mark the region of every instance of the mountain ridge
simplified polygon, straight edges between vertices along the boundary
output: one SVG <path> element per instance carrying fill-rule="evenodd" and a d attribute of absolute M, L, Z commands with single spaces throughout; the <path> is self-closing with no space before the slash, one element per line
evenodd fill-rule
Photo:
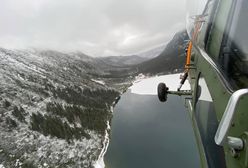
<path fill-rule="evenodd" d="M 0 109 L 0 163 L 7 167 L 15 167 L 15 165 L 25 167 L 32 167 L 48 165 L 52 167 L 58 166 L 74 166 L 87 168 L 92 166 L 101 150 L 107 127 L 107 123 L 112 116 L 112 108 L 120 95 L 131 83 L 133 79 L 131 72 L 127 72 L 126 78 L 116 76 L 112 77 L 113 72 L 122 71 L 113 66 L 105 65 L 104 62 L 97 60 L 92 60 L 87 57 L 87 61 L 82 60 L 83 55 L 68 54 L 51 50 L 35 52 L 11 50 L 0 48 Z"/>
<path fill-rule="evenodd" d="M 167 44 L 165 48 L 158 56 L 154 58 L 141 63 L 137 65 L 137 66 L 139 73 L 147 73 L 151 74 L 164 73 L 169 73 L 174 72 L 177 68 L 180 72 L 184 68 L 185 58 L 185 48 L 188 40 L 188 36 L 187 35 L 186 30 L 179 32 L 175 34 L 171 41 Z"/>
<path fill-rule="evenodd" d="M 47 167 L 43 165 L 67 167 L 83 167 L 88 168 L 93 166 L 103 146 L 104 137 L 110 120 L 112 116 L 112 108 L 118 100 L 120 95 L 128 88 L 140 73 L 153 75 L 161 73 L 170 73 L 182 69 L 185 58 L 184 48 L 186 43 L 187 37 L 186 33 L 183 31 L 176 34 L 172 40 L 168 43 L 163 51 L 156 57 L 153 56 L 160 52 L 160 49 L 148 50 L 153 54 L 150 59 L 145 56 L 96 57 L 91 57 L 81 52 L 72 52 L 68 53 L 52 50 L 40 50 L 36 49 L 18 50 L 12 50 L 0 48 L 0 137 L 0 163 L 7 167 L 13 167 L 17 166 L 28 167 Z"/>

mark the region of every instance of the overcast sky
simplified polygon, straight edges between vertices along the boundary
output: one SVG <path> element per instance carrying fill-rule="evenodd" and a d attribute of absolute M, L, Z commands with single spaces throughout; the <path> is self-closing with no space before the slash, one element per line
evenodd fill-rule
<path fill-rule="evenodd" d="M 175 33 L 185 27 L 185 0 L 0 0 L 0 46 L 7 48 L 27 48 L 31 47 L 38 48 L 68 51 L 78 50 L 93 56 L 122 55 L 127 55 L 146 50 L 158 45 L 163 44 L 170 40 Z"/>

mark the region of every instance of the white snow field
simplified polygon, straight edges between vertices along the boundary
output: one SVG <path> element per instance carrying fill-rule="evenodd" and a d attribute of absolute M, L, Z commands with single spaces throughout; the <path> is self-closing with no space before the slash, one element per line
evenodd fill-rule
<path fill-rule="evenodd" d="M 131 93 L 143 95 L 156 95 L 157 93 L 157 86 L 160 82 L 164 82 L 169 89 L 169 90 L 176 91 L 179 84 L 181 80 L 180 77 L 180 73 L 176 74 L 174 74 L 158 76 L 153 77 L 140 80 L 139 82 L 135 82 L 133 83 L 135 84 L 130 87 L 131 91 Z M 184 84 L 181 89 L 181 90 L 185 90 L 190 89 L 190 85 L 187 79 Z"/>

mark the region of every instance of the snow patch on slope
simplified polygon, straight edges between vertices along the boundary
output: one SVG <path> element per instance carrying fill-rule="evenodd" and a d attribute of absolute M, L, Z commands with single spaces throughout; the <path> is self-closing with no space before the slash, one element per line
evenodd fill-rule
<path fill-rule="evenodd" d="M 102 85 L 105 85 L 105 82 L 101 80 L 91 79 L 91 81 L 95 82 Z"/>

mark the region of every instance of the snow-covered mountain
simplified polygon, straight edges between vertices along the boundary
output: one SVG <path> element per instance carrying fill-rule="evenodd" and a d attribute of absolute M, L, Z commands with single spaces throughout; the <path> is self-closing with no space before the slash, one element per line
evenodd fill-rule
<path fill-rule="evenodd" d="M 133 55 L 125 56 L 114 56 L 102 57 L 98 58 L 98 59 L 103 61 L 108 64 L 117 66 L 122 67 L 130 66 L 139 64 L 143 62 L 147 61 L 160 55 L 164 49 L 165 47 L 165 45 L 160 45 L 160 46 L 149 49 Z"/>
<path fill-rule="evenodd" d="M 184 69 L 184 65 L 186 60 L 185 54 L 185 47 L 187 46 L 188 40 L 188 36 L 186 32 L 186 30 L 179 32 L 175 34 L 171 41 L 168 42 L 168 43 L 161 53 L 156 57 L 147 61 L 143 62 L 140 64 L 136 66 L 138 70 L 139 73 L 157 74 L 160 73 L 170 73 L 174 72 L 181 71 Z"/>
<path fill-rule="evenodd" d="M 162 45 L 155 47 L 151 49 L 147 50 L 137 54 L 136 55 L 143 58 L 150 59 L 154 58 L 160 55 L 165 48 L 166 45 Z"/>
<path fill-rule="evenodd" d="M 125 66 L 135 65 L 143 62 L 149 59 L 142 57 L 134 55 L 131 56 L 113 56 L 98 58 L 99 59 L 103 61 L 107 64 L 113 65 L 121 67 L 127 67 Z"/>
<path fill-rule="evenodd" d="M 0 161 L 0 168 L 25 167 L 83 167 L 88 168 L 92 167 L 102 154 L 104 150 L 106 137 L 109 128 L 108 124 L 112 116 L 112 108 L 122 92 L 130 85 L 136 75 L 140 73 L 152 74 L 173 72 L 176 69 L 182 68 L 185 60 L 184 54 L 185 42 L 188 38 L 186 32 L 178 32 L 165 48 L 162 46 L 141 53 L 135 56 L 111 57 L 100 57 L 96 58 L 88 56 L 80 52 L 65 53 L 56 51 L 31 49 L 27 50 L 11 50 L 0 48 Z"/>
<path fill-rule="evenodd" d="M 8 168 L 17 167 L 83 167 L 87 168 L 92 167 L 101 152 L 108 123 L 112 115 L 112 108 L 119 95 L 129 86 L 132 79 L 132 72 L 127 68 L 108 64 L 103 60 L 90 57 L 80 52 L 70 53 L 65 53 L 48 50 L 8 50 L 0 47 L 0 136 L 0 166 Z"/>

